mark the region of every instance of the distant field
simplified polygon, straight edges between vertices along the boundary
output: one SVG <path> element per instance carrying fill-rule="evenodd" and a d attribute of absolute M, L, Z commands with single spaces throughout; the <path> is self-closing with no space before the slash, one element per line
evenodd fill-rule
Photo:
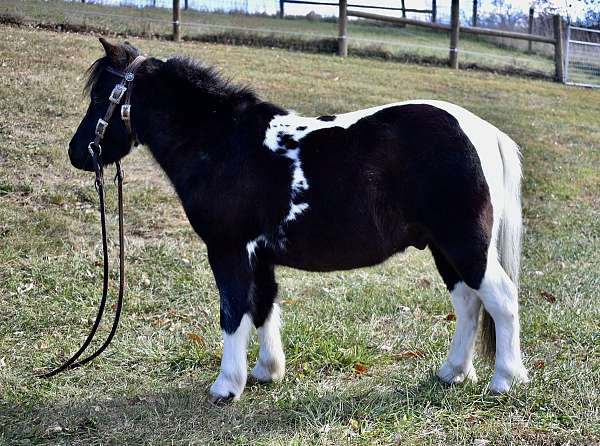
<path fill-rule="evenodd" d="M 477 72 L 281 50 L 130 38 L 143 52 L 160 58 L 181 53 L 217 66 L 236 81 L 250 83 L 265 98 L 308 115 L 342 112 L 406 99 L 425 98 L 448 100 L 466 107 L 509 133 L 522 146 L 524 170 L 525 238 L 521 300 L 523 349 L 532 384 L 496 398 L 487 392 L 491 367 L 477 359 L 480 383 L 446 388 L 433 375 L 443 360 L 454 328 L 450 299 L 427 251 L 410 250 L 375 268 L 316 275 L 284 268 L 278 270 L 284 318 L 283 335 L 289 370 L 282 384 L 248 387 L 240 402 L 219 408 L 206 402 L 206 389 L 217 375 L 221 350 L 218 299 L 202 242 L 194 235 L 169 184 L 143 147 L 124 160 L 127 270 L 127 285 L 123 321 L 109 351 L 90 366 L 42 382 L 33 375 L 36 369 L 58 363 L 78 346 L 90 326 L 101 278 L 97 200 L 90 175 L 71 168 L 65 148 L 88 104 L 81 94 L 84 70 L 102 53 L 96 36 L 0 26 L 0 369 L 0 445 L 196 444 L 201 445 L 571 445 L 588 446 L 600 444 L 600 123 L 600 91 L 572 88 L 551 82 Z M 115 209 L 114 186 L 109 186 L 108 209 Z M 258 348 L 253 341 L 248 362 L 253 363 Z M 109 226 L 114 235 L 117 221 L 111 211 Z"/>
<path fill-rule="evenodd" d="M 150 35 L 154 34 L 167 35 L 172 31 L 170 10 L 158 8 L 143 8 L 109 7 L 56 0 L 45 1 L 37 0 L 3 0 L 0 4 L 0 13 L 10 13 L 33 21 L 62 22 L 103 27 L 118 32 Z M 253 16 L 237 14 L 202 13 L 190 10 L 182 12 L 182 35 L 191 37 L 206 34 L 232 33 L 244 35 L 275 36 L 306 40 L 312 40 L 326 37 L 333 38 L 337 36 L 337 23 L 303 19 L 280 19 L 268 16 Z M 351 53 L 367 49 L 376 49 L 385 55 L 400 55 L 428 59 L 433 58 L 447 61 L 449 42 L 447 33 L 428 30 L 411 26 L 401 27 L 382 27 L 352 20 L 348 32 Z M 520 50 L 503 48 L 487 40 L 466 35 L 461 37 L 461 62 L 490 68 L 503 69 L 510 68 L 553 76 L 554 65 L 550 56 L 537 54 L 529 55 Z M 544 44 L 534 44 L 534 48 L 546 55 L 551 46 Z"/>

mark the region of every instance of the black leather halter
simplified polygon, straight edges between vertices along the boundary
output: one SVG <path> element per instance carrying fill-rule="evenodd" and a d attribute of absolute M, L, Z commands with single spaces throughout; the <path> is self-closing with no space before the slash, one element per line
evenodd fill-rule
<path fill-rule="evenodd" d="M 49 378 L 63 371 L 79 367 L 91 361 L 98 356 L 108 347 L 116 332 L 121 314 L 124 290 L 124 242 L 123 219 L 123 195 L 122 191 L 123 173 L 119 161 L 116 162 L 116 178 L 118 189 L 119 253 L 119 289 L 115 312 L 115 316 L 111 330 L 105 341 L 94 353 L 79 361 L 78 360 L 91 343 L 101 322 L 106 305 L 108 290 L 109 263 L 107 242 L 104 191 L 103 164 L 101 158 L 102 149 L 100 144 L 104 136 L 106 129 L 115 110 L 125 95 L 125 100 L 121 108 L 121 118 L 127 127 L 132 143 L 137 140 L 132 130 L 130 118 L 131 106 L 131 93 L 136 70 L 145 59 L 143 56 L 137 56 L 123 73 L 107 68 L 112 73 L 122 78 L 121 82 L 114 87 L 109 97 L 110 103 L 104 117 L 98 120 L 95 131 L 95 138 L 88 146 L 88 150 L 92 159 L 96 176 L 95 184 L 99 197 L 99 203 L 103 252 L 103 290 L 95 321 L 86 339 L 77 352 L 62 365 L 39 376 L 43 378 Z"/>

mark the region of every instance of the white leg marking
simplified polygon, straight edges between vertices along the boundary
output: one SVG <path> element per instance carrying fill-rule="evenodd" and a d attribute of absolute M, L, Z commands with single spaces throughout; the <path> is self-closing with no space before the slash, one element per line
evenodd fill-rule
<path fill-rule="evenodd" d="M 245 386 L 247 377 L 247 346 L 249 334 L 252 327 L 252 323 L 249 316 L 245 314 L 242 319 L 240 324 L 236 331 L 232 334 L 223 333 L 223 337 L 224 343 L 220 374 L 210 388 L 210 399 L 212 402 L 225 401 L 231 399 L 238 400 Z"/>
<path fill-rule="evenodd" d="M 529 381 L 527 372 L 522 361 L 520 346 L 520 333 L 517 289 L 499 263 L 495 256 L 490 256 L 484 278 L 477 292 L 487 310 L 495 322 L 496 340 L 496 359 L 495 370 L 489 389 L 494 393 L 504 393 L 508 391 L 512 384 L 526 383 Z"/>
<path fill-rule="evenodd" d="M 281 320 L 280 317 L 280 309 L 278 304 L 274 302 L 270 315 L 262 326 L 257 329 L 259 341 L 259 353 L 257 362 L 251 373 L 254 378 L 261 382 L 270 382 L 280 380 L 283 378 L 285 371 L 285 356 L 283 351 L 280 333 Z"/>
<path fill-rule="evenodd" d="M 447 360 L 438 371 L 438 377 L 449 384 L 462 383 L 466 378 L 476 383 L 477 379 L 475 370 L 472 363 L 475 337 L 477 329 L 481 302 L 478 296 L 468 287 L 462 282 L 458 282 L 451 293 L 452 301 L 456 316 L 456 326 L 455 331 L 449 351 Z"/>

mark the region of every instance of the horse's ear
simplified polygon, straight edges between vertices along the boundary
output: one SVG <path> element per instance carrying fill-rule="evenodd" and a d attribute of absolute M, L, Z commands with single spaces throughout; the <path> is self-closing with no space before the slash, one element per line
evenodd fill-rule
<path fill-rule="evenodd" d="M 123 46 L 119 45 L 114 45 L 109 42 L 100 36 L 99 40 L 104 49 L 107 56 L 112 66 L 116 68 L 120 68 L 127 64 L 127 51 Z"/>

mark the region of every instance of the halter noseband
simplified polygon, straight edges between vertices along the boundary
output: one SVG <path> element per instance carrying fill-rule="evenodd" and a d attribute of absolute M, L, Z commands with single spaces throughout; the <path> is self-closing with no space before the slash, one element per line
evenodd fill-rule
<path fill-rule="evenodd" d="M 123 175 L 119 161 L 116 161 L 118 194 L 119 232 L 119 289 L 115 312 L 115 316 L 110 333 L 106 339 L 96 351 L 82 360 L 77 361 L 91 343 L 101 322 L 107 300 L 109 267 L 104 198 L 103 166 L 100 158 L 101 154 L 101 143 L 111 118 L 116 108 L 125 95 L 125 101 L 121 108 L 121 117 L 127 128 L 131 141 L 135 142 L 136 138 L 132 130 L 130 117 L 131 109 L 131 95 L 135 71 L 146 58 L 139 56 L 121 73 L 109 67 L 106 70 L 122 78 L 109 95 L 109 106 L 104 117 L 98 120 L 95 130 L 95 138 L 88 146 L 88 150 L 92 159 L 96 176 L 95 184 L 99 197 L 101 227 L 104 263 L 103 264 L 103 289 L 95 321 L 86 339 L 77 352 L 69 359 L 59 367 L 39 376 L 43 378 L 49 378 L 63 371 L 79 367 L 91 361 L 103 352 L 109 345 L 116 332 L 121 313 L 124 291 L 124 242 L 123 219 L 123 196 L 122 191 Z"/>

